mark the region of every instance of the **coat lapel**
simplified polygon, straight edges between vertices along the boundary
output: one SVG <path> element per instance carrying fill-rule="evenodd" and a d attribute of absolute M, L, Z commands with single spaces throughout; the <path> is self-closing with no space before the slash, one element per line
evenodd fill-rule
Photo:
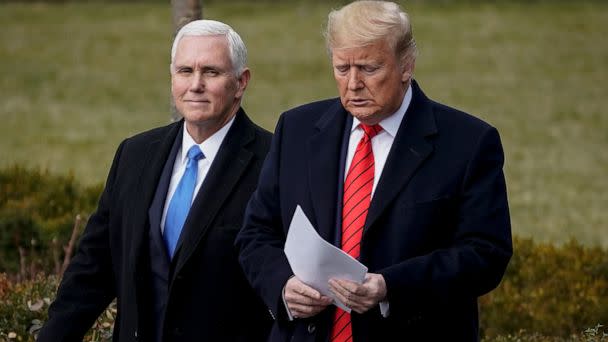
<path fill-rule="evenodd" d="M 137 199 L 133 201 L 134 208 L 131 212 L 134 216 L 132 222 L 134 222 L 133 233 L 134 238 L 137 242 L 133 251 L 134 255 L 139 255 L 139 251 L 144 240 L 149 221 L 148 219 L 149 209 L 154 197 L 161 174 L 178 132 L 180 131 L 181 123 L 177 123 L 170 127 L 169 132 L 161 139 L 151 141 L 148 147 L 146 161 L 142 167 L 142 171 L 139 177 L 138 192 L 136 195 Z M 158 219 L 158 226 L 160 223 L 160 213 Z"/>
<path fill-rule="evenodd" d="M 176 157 L 181 146 L 183 131 L 183 123 L 175 136 L 173 144 L 168 155 L 165 159 L 165 164 L 160 175 L 155 194 L 149 207 L 149 218 L 150 236 L 153 242 L 157 246 L 157 250 L 165 252 L 165 259 L 161 258 L 165 263 L 163 266 L 164 269 L 169 269 L 169 258 L 167 257 L 165 244 L 162 235 L 160 226 L 164 207 L 170 182 L 171 180 Z"/>
<path fill-rule="evenodd" d="M 146 153 L 145 162 L 142 166 L 136 193 L 133 200 L 133 209 L 131 210 L 133 226 L 128 228 L 133 229 L 132 236 L 132 241 L 129 260 L 131 264 L 129 268 L 133 270 L 133 275 L 138 286 L 148 286 L 139 281 L 141 277 L 149 272 L 149 265 L 145 262 L 148 256 L 142 250 L 143 245 L 148 243 L 148 235 L 153 218 L 148 216 L 150 207 L 154 199 L 160 177 L 177 135 L 180 132 L 181 122 L 173 124 L 163 138 L 151 141 L 148 146 Z M 160 217 L 164 203 L 160 204 L 160 213 L 158 213 L 155 227 L 160 230 Z"/>
<path fill-rule="evenodd" d="M 433 152 L 433 144 L 426 137 L 438 133 L 429 100 L 422 92 L 414 80 L 412 84 L 413 97 L 404 119 L 401 124 L 390 151 L 380 179 L 372 200 L 370 206 L 364 232 L 368 231 L 373 224 L 396 196 L 400 193 L 423 162 Z"/>
<path fill-rule="evenodd" d="M 348 113 L 343 108 L 337 99 L 335 104 L 320 118 L 316 125 L 318 132 L 308 140 L 309 180 L 312 203 L 316 227 L 320 235 L 331 242 L 334 235 L 336 211 L 337 206 L 336 195 L 338 188 L 341 143 L 343 137 L 344 127 Z"/>
<path fill-rule="evenodd" d="M 229 195 L 247 168 L 253 156 L 252 152 L 248 150 L 245 146 L 254 139 L 255 135 L 253 124 L 242 109 L 240 109 L 231 128 L 224 139 L 212 165 L 193 203 L 183 229 L 176 251 L 175 268 L 171 275 L 172 279 L 180 270 L 195 250 L 202 238 L 208 230 L 215 217 Z"/>

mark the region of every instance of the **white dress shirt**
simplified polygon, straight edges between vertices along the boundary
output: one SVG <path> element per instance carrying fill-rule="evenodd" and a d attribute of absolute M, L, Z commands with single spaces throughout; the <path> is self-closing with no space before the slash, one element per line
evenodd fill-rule
<path fill-rule="evenodd" d="M 401 105 L 395 113 L 382 120 L 379 124 L 383 130 L 378 133 L 372 140 L 372 149 L 374 157 L 374 179 L 372 191 L 372 198 L 380 178 L 390 150 L 400 125 L 410 104 L 412 96 L 411 86 L 409 86 L 405 94 Z M 357 118 L 353 117 L 353 121 L 349 141 L 344 176 L 345 180 L 351 163 L 358 144 L 363 135 L 363 130 L 360 126 L 360 122 Z"/>
<path fill-rule="evenodd" d="M 192 202 L 196 196 L 223 141 L 228 131 L 232 125 L 235 117 L 233 116 L 231 120 L 219 130 L 204 141 L 198 145 L 205 157 L 198 161 L 198 169 L 196 183 Z M 177 153 L 167 194 L 163 211 L 161 222 L 161 232 L 164 232 L 166 216 L 170 201 L 185 171 L 188 159 L 187 152 L 196 143 L 187 131 L 185 125 L 183 128 L 182 143 L 180 148 Z"/>
<path fill-rule="evenodd" d="M 399 128 L 412 99 L 411 84 L 405 94 L 401 105 L 396 112 L 379 122 L 382 129 L 376 136 L 371 139 L 374 158 L 374 179 L 371 196 L 372 198 L 376 189 L 389 153 Z M 357 118 L 353 117 L 353 121 L 349 141 L 346 161 L 345 166 L 344 179 L 346 179 L 347 174 L 358 144 L 364 133 L 360 126 L 360 122 Z M 384 317 L 388 317 L 389 313 L 389 304 L 386 300 L 379 303 L 381 313 Z"/>

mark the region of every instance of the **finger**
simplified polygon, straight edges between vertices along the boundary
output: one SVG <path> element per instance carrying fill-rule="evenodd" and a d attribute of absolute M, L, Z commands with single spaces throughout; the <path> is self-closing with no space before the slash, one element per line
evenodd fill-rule
<path fill-rule="evenodd" d="M 344 291 L 338 287 L 335 286 L 330 284 L 330 290 L 335 296 L 339 301 L 346 305 L 350 307 L 349 304 L 348 294 L 341 291 Z"/>
<path fill-rule="evenodd" d="M 372 289 L 367 288 L 367 294 L 364 296 L 355 296 L 351 297 L 350 305 L 353 310 L 358 313 L 364 313 L 368 311 L 377 305 L 381 299 L 377 294 L 379 292 Z"/>
<path fill-rule="evenodd" d="M 358 313 L 362 313 L 367 311 L 374 307 L 377 304 L 373 299 L 365 297 L 352 296 L 350 300 L 349 301 L 348 306 L 356 312 Z"/>
<path fill-rule="evenodd" d="M 320 294 L 320 292 L 300 281 L 297 277 L 291 277 L 288 281 L 285 287 L 285 295 L 294 296 L 301 296 L 313 299 L 314 300 L 323 302 L 327 300 Z"/>
<path fill-rule="evenodd" d="M 354 283 L 350 282 L 337 280 L 330 283 L 330 289 L 334 289 L 333 293 L 334 292 L 340 299 L 344 304 L 350 307 L 353 307 L 361 305 L 367 300 L 366 295 L 367 291 L 359 289 L 360 285 L 353 287 L 352 284 L 356 284 Z M 365 295 L 360 295 L 358 293 L 361 293 Z"/>
<path fill-rule="evenodd" d="M 352 293 L 343 294 L 345 293 L 337 291 L 333 291 L 338 299 L 347 306 L 352 309 L 356 312 L 361 313 L 366 311 L 373 307 L 373 299 L 363 296 L 358 296 Z M 330 285 L 330 291 L 332 288 Z"/>
<path fill-rule="evenodd" d="M 335 279 L 330 279 L 328 284 L 333 293 L 337 295 L 339 294 L 346 298 L 349 294 L 349 292 L 342 284 L 339 280 Z"/>
<path fill-rule="evenodd" d="M 301 305 L 316 306 L 325 306 L 331 304 L 331 298 L 324 296 L 318 299 L 316 299 L 304 296 L 297 293 L 285 293 L 285 299 L 287 303 L 292 303 Z"/>
<path fill-rule="evenodd" d="M 311 287 L 301 282 L 294 287 L 293 291 L 303 296 L 311 298 L 317 300 L 321 299 L 322 295 L 318 291 Z"/>
<path fill-rule="evenodd" d="M 363 284 L 358 283 L 351 281 L 343 279 L 333 279 L 337 284 L 347 292 L 350 293 L 354 294 L 358 296 L 362 296 L 366 295 L 367 291 Z"/>
<path fill-rule="evenodd" d="M 314 305 L 315 306 L 296 304 L 290 304 L 288 306 L 291 312 L 294 313 L 292 312 L 303 314 L 315 314 L 323 310 L 326 306 L 318 305 L 320 306 Z"/>
<path fill-rule="evenodd" d="M 291 313 L 294 318 L 306 318 L 311 317 L 321 312 L 327 306 L 311 306 L 291 305 L 293 306 L 288 306 Z"/>

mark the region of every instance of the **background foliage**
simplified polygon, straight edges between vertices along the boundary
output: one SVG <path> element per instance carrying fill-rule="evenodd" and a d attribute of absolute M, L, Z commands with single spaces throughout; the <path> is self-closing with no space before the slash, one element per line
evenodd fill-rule
<path fill-rule="evenodd" d="M 550 341 L 582 333 L 583 329 L 604 322 L 608 322 L 608 250 L 598 247 L 586 247 L 573 240 L 561 246 L 545 243 L 536 243 L 531 239 L 516 238 L 514 242 L 514 254 L 501 285 L 480 300 L 480 323 L 482 335 L 489 341 Z M 28 246 L 28 239 L 36 239 L 40 241 L 26 257 L 30 260 L 34 260 L 37 267 L 29 267 L 25 272 L 21 271 L 21 281 L 15 281 L 0 273 L 0 340 L 11 332 L 30 340 L 46 318 L 46 311 L 54 293 L 58 280 L 52 261 L 57 250 L 53 239 L 58 237 L 62 245 L 67 241 L 75 215 L 88 215 L 94 206 L 94 198 L 98 197 L 101 189 L 81 186 L 70 177 L 61 177 L 38 171 L 14 167 L 0 171 L 0 192 L 3 196 L 0 200 L 0 232 L 10 232 L 2 236 L 0 251 L 4 253 L 1 259 L 0 271 L 14 273 L 22 263 L 15 247 Z M 88 337 L 92 340 L 101 336 L 110 336 L 115 310 L 112 306 L 101 317 Z M 22 240 L 4 238 L 21 233 Z M 17 208 L 14 215 L 6 215 L 7 210 Z M 570 337 L 574 340 L 582 340 L 582 336 Z M 29 276 L 24 281 L 23 273 Z M 48 278 L 42 274 L 52 274 Z"/>
<path fill-rule="evenodd" d="M 608 35 L 608 2 L 536 2 L 527 4 L 504 1 L 471 3 L 454 1 L 402 2 L 411 15 L 420 51 L 415 76 L 429 97 L 482 117 L 500 129 L 506 155 L 506 170 L 514 233 L 543 241 L 563 243 L 573 237 L 586 244 L 608 246 L 608 176 L 608 116 L 603 114 L 608 106 L 608 44 L 603 43 Z M 0 141 L 1 167 L 19 163 L 65 174 L 71 171 L 75 178 L 89 185 L 104 181 L 115 148 L 124 137 L 169 122 L 169 52 L 171 41 L 171 17 L 168 2 L 123 4 L 94 2 L 55 4 L 0 4 L 0 75 L 0 119 Z M 217 2 L 204 5 L 204 16 L 229 22 L 243 37 L 248 46 L 252 79 L 243 105 L 250 115 L 265 127 L 272 130 L 280 111 L 305 102 L 337 95 L 321 34 L 328 11 L 340 2 L 287 1 L 279 3 Z"/>
<path fill-rule="evenodd" d="M 59 245 L 69 241 L 77 214 L 91 214 L 101 190 L 101 186 L 83 187 L 76 182 L 72 176 L 59 176 L 36 170 L 28 170 L 17 166 L 0 170 L 0 272 L 17 273 L 20 269 L 20 247 L 24 258 L 31 274 L 34 269 L 54 271 L 54 262 L 57 258 L 63 261 L 63 248 Z M 53 252 L 60 252 L 57 257 L 53 256 Z"/>
<path fill-rule="evenodd" d="M 411 15 L 419 48 L 415 76 L 429 97 L 481 117 L 500 129 L 506 155 L 506 172 L 514 233 L 518 236 L 515 253 L 501 287 L 482 299 L 481 326 L 488 341 L 599 341 L 604 331 L 600 326 L 586 334 L 581 331 L 607 321 L 608 232 L 608 117 L 604 114 L 608 104 L 608 25 L 608 1 L 431 1 L 399 1 Z M 168 1 L 71 1 L 0 1 L 0 120 L 0 273 L 10 271 L 0 278 L 0 342 L 12 332 L 24 340 L 37 325 L 32 319 L 44 320 L 48 299 L 52 298 L 57 278 L 34 275 L 38 271 L 54 274 L 55 253 L 62 253 L 77 215 L 87 216 L 93 208 L 116 147 L 123 138 L 169 122 L 169 52 L 171 41 L 171 15 Z M 295 105 L 337 95 L 321 33 L 328 10 L 347 1 L 205 1 L 203 16 L 228 22 L 241 34 L 249 49 L 249 62 L 253 76 L 243 105 L 256 122 L 272 130 L 280 112 Z M 111 310 L 88 339 L 102 339 L 112 316 Z M 17 271 L 28 276 L 18 281 L 13 275 Z"/>

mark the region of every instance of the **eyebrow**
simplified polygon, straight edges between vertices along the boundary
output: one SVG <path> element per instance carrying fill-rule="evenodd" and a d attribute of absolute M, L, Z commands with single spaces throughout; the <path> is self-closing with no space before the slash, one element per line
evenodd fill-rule
<path fill-rule="evenodd" d="M 334 67 L 353 66 L 360 68 L 366 66 L 380 67 L 381 66 L 385 64 L 381 62 L 373 62 L 369 61 L 371 62 L 357 63 L 352 64 L 348 62 L 343 63 L 339 63 L 333 64 Z"/>
<path fill-rule="evenodd" d="M 184 63 L 180 64 L 175 64 L 175 69 L 186 68 L 190 68 L 194 70 L 198 69 L 199 68 L 203 71 L 214 70 L 222 72 L 228 72 L 229 70 L 222 67 L 218 65 L 212 64 L 208 64 L 200 66 L 192 65 L 189 63 Z"/>

